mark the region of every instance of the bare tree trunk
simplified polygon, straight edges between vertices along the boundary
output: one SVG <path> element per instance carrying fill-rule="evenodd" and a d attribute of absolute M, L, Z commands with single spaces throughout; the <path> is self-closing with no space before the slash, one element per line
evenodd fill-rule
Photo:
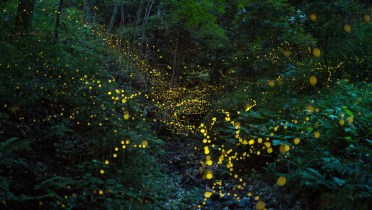
<path fill-rule="evenodd" d="M 157 18 L 160 19 L 161 17 L 161 13 L 160 4 L 158 7 L 157 14 Z"/>
<path fill-rule="evenodd" d="M 56 16 L 56 22 L 54 34 L 54 43 L 57 43 L 59 35 L 60 22 L 60 18 L 62 10 L 63 4 L 63 0 L 60 0 L 58 7 L 57 13 Z"/>
<path fill-rule="evenodd" d="M 108 33 L 111 33 L 116 19 L 119 6 L 119 4 L 117 3 L 115 3 L 112 14 L 110 20 L 108 29 Z"/>
<path fill-rule="evenodd" d="M 120 27 L 124 27 L 125 23 L 125 4 L 123 1 L 123 4 L 121 6 L 121 16 L 120 23 Z"/>
<path fill-rule="evenodd" d="M 145 39 L 145 35 L 147 23 L 149 17 L 151 12 L 154 1 L 155 0 L 150 0 L 147 5 L 144 18 L 143 23 L 143 29 L 142 29 L 143 31 L 141 41 L 141 54 L 143 54 Z"/>
<path fill-rule="evenodd" d="M 329 41 L 329 32 L 327 29 L 326 33 L 326 37 L 325 42 L 323 45 L 324 50 L 324 54 L 323 59 L 324 57 L 324 63 L 326 70 L 328 74 L 327 83 L 328 85 L 328 83 L 331 79 L 332 73 L 330 69 L 329 68 L 328 53 L 329 49 L 328 48 L 330 47 L 328 47 L 330 39 Z"/>
<path fill-rule="evenodd" d="M 173 66 L 171 79 L 170 84 L 171 89 L 174 85 L 175 80 L 178 68 L 178 60 L 179 54 L 180 42 L 181 30 L 179 27 L 177 34 L 177 38 L 175 51 L 174 55 Z"/>
<path fill-rule="evenodd" d="M 36 0 L 19 0 L 17 10 L 17 15 L 15 21 L 15 27 L 21 32 L 27 33 L 31 31 L 32 27 L 32 21 L 34 9 L 35 4 Z"/>
<path fill-rule="evenodd" d="M 141 15 L 143 10 L 144 0 L 140 0 L 140 2 L 139 9 L 137 10 L 135 23 L 134 27 L 130 41 L 130 45 L 132 46 L 136 43 L 132 43 L 136 40 L 137 36 L 137 33 L 138 27 L 141 21 Z"/>
<path fill-rule="evenodd" d="M 90 24 L 91 20 L 91 11 L 90 6 L 91 8 L 90 1 L 91 0 L 84 0 L 84 8 L 83 6 L 84 19 L 86 19 Z"/>
<path fill-rule="evenodd" d="M 136 22 L 135 20 L 136 25 L 139 25 L 141 20 L 141 15 L 143 10 L 144 0 L 141 0 L 140 2 L 139 9 L 137 11 L 136 18 Z"/>

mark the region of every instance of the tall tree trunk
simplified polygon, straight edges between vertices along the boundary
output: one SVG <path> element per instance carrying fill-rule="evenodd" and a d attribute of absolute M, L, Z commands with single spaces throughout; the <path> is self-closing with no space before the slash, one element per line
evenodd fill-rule
<path fill-rule="evenodd" d="M 150 0 L 147 5 L 143 21 L 142 37 L 141 40 L 141 54 L 143 54 L 144 46 L 146 38 L 145 36 L 147 23 L 149 17 L 151 13 L 152 8 L 154 1 L 155 0 Z"/>
<path fill-rule="evenodd" d="M 144 2 L 144 0 L 140 0 L 140 4 L 138 9 L 137 11 L 136 18 L 136 22 L 135 20 L 136 25 L 139 25 L 141 21 L 141 16 L 143 15 L 141 15 L 143 10 Z"/>
<path fill-rule="evenodd" d="M 116 2 L 114 6 L 112 14 L 110 20 L 108 28 L 108 31 L 106 32 L 111 33 L 114 26 L 115 21 L 117 16 L 119 6 L 120 5 Z"/>
<path fill-rule="evenodd" d="M 327 29 L 326 35 L 326 39 L 324 45 L 324 64 L 328 73 L 328 76 L 327 81 L 329 82 L 331 79 L 332 73 L 329 68 L 328 54 L 329 48 L 328 50 L 329 38 L 329 33 Z"/>
<path fill-rule="evenodd" d="M 174 83 L 176 78 L 178 67 L 178 60 L 179 54 L 180 42 L 181 32 L 181 28 L 179 28 L 177 34 L 177 38 L 175 51 L 174 55 L 173 66 L 171 79 L 170 84 L 171 89 L 174 85 Z"/>
<path fill-rule="evenodd" d="M 56 22 L 54 34 L 54 43 L 57 43 L 59 35 L 60 21 L 61 14 L 63 5 L 63 0 L 60 0 L 58 7 L 57 13 L 56 16 Z"/>
<path fill-rule="evenodd" d="M 143 11 L 144 0 L 140 0 L 140 4 L 137 11 L 136 16 L 135 24 L 134 27 L 130 41 L 130 45 L 132 46 L 136 46 L 133 44 L 137 44 L 135 43 L 134 43 L 137 37 L 137 33 L 139 24 L 140 24 L 142 15 L 141 15 Z"/>
<path fill-rule="evenodd" d="M 89 24 L 91 21 L 91 9 L 90 0 L 84 0 L 84 4 L 83 9 L 84 19 L 88 21 Z"/>
<path fill-rule="evenodd" d="M 15 26 L 19 31 L 20 32 L 27 33 L 31 31 L 32 27 L 32 20 L 34 9 L 35 4 L 36 0 L 19 0 L 18 2 L 17 15 L 15 21 Z"/>
<path fill-rule="evenodd" d="M 121 15 L 120 20 L 120 27 L 124 27 L 125 23 L 125 3 L 123 2 L 121 6 L 121 12 L 120 17 Z"/>

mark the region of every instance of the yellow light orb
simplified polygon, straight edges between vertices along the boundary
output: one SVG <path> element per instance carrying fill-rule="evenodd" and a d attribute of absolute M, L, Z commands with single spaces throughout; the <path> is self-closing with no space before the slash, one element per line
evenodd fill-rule
<path fill-rule="evenodd" d="M 258 138 L 257 142 L 260 143 L 262 143 L 262 138 Z"/>
<path fill-rule="evenodd" d="M 280 151 L 280 153 L 285 153 L 289 151 L 290 150 L 290 146 L 288 145 L 281 145 L 279 149 Z"/>
<path fill-rule="evenodd" d="M 313 55 L 316 57 L 320 57 L 321 53 L 321 52 L 319 48 L 314 48 L 313 51 Z"/>
<path fill-rule="evenodd" d="M 270 79 L 268 83 L 270 87 L 274 87 L 275 85 L 275 81 L 271 80 Z"/>
<path fill-rule="evenodd" d="M 309 80 L 309 82 L 311 86 L 316 86 L 317 82 L 317 77 L 313 76 L 311 76 Z"/>
<path fill-rule="evenodd" d="M 340 126 L 343 126 L 345 124 L 345 120 L 342 118 L 339 122 Z"/>
<path fill-rule="evenodd" d="M 261 210 L 265 209 L 265 202 L 263 201 L 258 201 L 256 205 L 256 210 Z"/>
<path fill-rule="evenodd" d="M 300 143 L 300 140 L 297 136 L 294 140 L 294 144 L 296 144 L 296 145 Z"/>
<path fill-rule="evenodd" d="M 240 123 L 239 122 L 235 122 L 234 126 L 235 126 L 236 129 L 239 129 L 240 127 Z"/>
<path fill-rule="evenodd" d="M 371 17 L 368 15 L 364 15 L 364 19 L 366 22 L 370 22 L 371 21 Z"/>
<path fill-rule="evenodd" d="M 141 144 L 143 148 L 146 148 L 148 145 L 148 141 L 147 140 L 143 140 Z"/>
<path fill-rule="evenodd" d="M 280 186 L 280 187 L 285 185 L 286 183 L 286 177 L 282 176 L 280 176 L 277 180 L 277 185 Z"/>
<path fill-rule="evenodd" d="M 284 56 L 286 57 L 290 57 L 291 53 L 290 51 L 286 50 L 284 51 L 283 52 Z"/>
<path fill-rule="evenodd" d="M 206 165 L 211 166 L 213 163 L 213 161 L 211 160 L 207 160 L 206 163 Z"/>
<path fill-rule="evenodd" d="M 319 131 L 315 131 L 313 134 L 313 135 L 316 139 L 320 137 L 320 132 Z"/>
<path fill-rule="evenodd" d="M 351 26 L 349 24 L 345 24 L 344 27 L 344 31 L 348 33 L 352 32 L 351 31 Z"/>
<path fill-rule="evenodd" d="M 206 176 L 207 179 L 212 179 L 213 178 L 213 174 L 211 173 L 207 173 Z"/>
<path fill-rule="evenodd" d="M 311 14 L 310 16 L 310 20 L 315 22 L 316 20 L 317 22 L 317 15 L 315 14 Z"/>
<path fill-rule="evenodd" d="M 211 197 L 213 193 L 208 191 L 207 190 L 204 194 L 205 199 L 206 198 L 210 198 Z"/>
<path fill-rule="evenodd" d="M 264 143 L 267 148 L 268 148 L 272 145 L 271 144 L 270 142 L 266 142 Z"/>

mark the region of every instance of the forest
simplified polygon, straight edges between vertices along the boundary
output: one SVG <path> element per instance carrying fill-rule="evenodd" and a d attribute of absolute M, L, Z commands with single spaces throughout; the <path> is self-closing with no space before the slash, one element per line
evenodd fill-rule
<path fill-rule="evenodd" d="M 193 209 L 220 210 L 368 210 L 372 205 L 372 4 L 367 0 L 1 0 L 0 8 L 0 209 L 9 210 L 26 209 L 114 210 Z"/>

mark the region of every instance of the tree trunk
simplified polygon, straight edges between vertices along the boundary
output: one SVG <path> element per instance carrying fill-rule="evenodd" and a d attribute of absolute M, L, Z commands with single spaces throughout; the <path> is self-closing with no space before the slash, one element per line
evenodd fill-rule
<path fill-rule="evenodd" d="M 154 1 L 155 0 L 150 0 L 147 5 L 144 17 L 143 24 L 141 43 L 141 54 L 143 54 L 144 46 L 146 38 L 145 33 L 146 35 L 146 30 L 147 22 L 151 12 Z"/>
<path fill-rule="evenodd" d="M 174 55 L 173 66 L 171 79 L 170 84 L 171 89 L 174 85 L 175 80 L 178 68 L 178 59 L 179 55 L 180 41 L 181 34 L 181 30 L 180 27 L 177 33 L 177 38 L 175 51 Z"/>
<path fill-rule="evenodd" d="M 89 24 L 91 21 L 91 9 L 90 0 L 84 0 L 84 5 L 83 9 L 84 19 L 88 21 Z"/>
<path fill-rule="evenodd" d="M 110 20 L 108 29 L 108 33 L 111 33 L 114 26 L 115 21 L 116 19 L 119 6 L 118 3 L 115 3 L 112 14 Z"/>
<path fill-rule="evenodd" d="M 58 7 L 57 13 L 56 16 L 56 22 L 54 34 L 54 43 L 57 43 L 59 35 L 60 21 L 61 14 L 63 5 L 63 0 L 60 0 Z"/>
<path fill-rule="evenodd" d="M 143 10 L 144 0 L 141 0 L 140 2 L 139 9 L 137 11 L 136 18 L 136 22 L 135 20 L 136 25 L 139 25 L 141 20 L 141 15 Z"/>
<path fill-rule="evenodd" d="M 36 0 L 19 0 L 18 5 L 17 11 L 17 15 L 15 21 L 15 26 L 19 31 L 20 32 L 27 33 L 31 31 L 32 27 L 32 20 L 34 9 L 35 4 Z"/>
<path fill-rule="evenodd" d="M 125 4 L 123 1 L 123 4 L 121 6 L 121 16 L 120 23 L 120 27 L 124 27 L 125 23 Z"/>
<path fill-rule="evenodd" d="M 326 69 L 328 73 L 328 77 L 327 81 L 329 82 L 331 79 L 332 74 L 330 70 L 329 69 L 328 57 L 328 53 L 329 49 L 328 50 L 329 38 L 329 33 L 327 29 L 326 35 L 326 39 L 324 45 L 324 62 Z"/>
<path fill-rule="evenodd" d="M 140 8 L 137 11 L 136 16 L 134 28 L 132 34 L 130 41 L 130 45 L 132 46 L 136 46 L 137 45 L 134 45 L 138 43 L 134 43 L 137 39 L 137 35 L 138 27 L 141 21 L 141 15 L 143 10 L 144 0 L 140 0 L 140 4 L 138 8 Z"/>

